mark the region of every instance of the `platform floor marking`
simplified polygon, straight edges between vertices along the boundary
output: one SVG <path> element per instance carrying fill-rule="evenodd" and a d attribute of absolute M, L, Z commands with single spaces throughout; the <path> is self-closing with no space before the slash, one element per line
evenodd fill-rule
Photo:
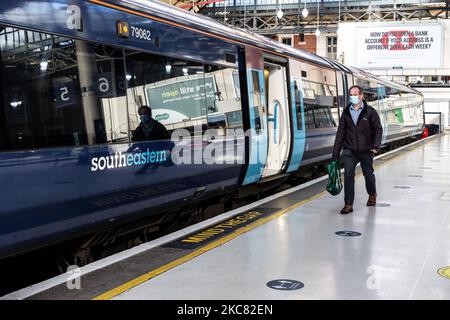
<path fill-rule="evenodd" d="M 316 199 L 327 193 L 324 190 L 323 192 L 294 204 L 267 217 L 262 218 L 250 224 L 238 229 L 232 233 L 210 243 L 185 256 L 171 262 L 122 285 L 96 297 L 92 300 L 108 300 L 134 287 L 174 268 L 188 261 L 228 242 L 239 236 L 252 230 L 270 221 L 278 218 L 292 210 L 306 203 Z"/>

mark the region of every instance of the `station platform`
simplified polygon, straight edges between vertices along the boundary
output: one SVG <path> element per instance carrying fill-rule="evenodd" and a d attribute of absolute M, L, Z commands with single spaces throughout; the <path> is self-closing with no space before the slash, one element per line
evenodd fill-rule
<path fill-rule="evenodd" d="M 378 199 L 377 207 L 366 207 L 367 196 L 362 175 L 358 175 L 355 182 L 356 194 L 353 213 L 346 215 L 338 214 L 344 203 L 343 194 L 332 196 L 325 192 L 326 178 L 314 182 L 243 211 L 235 211 L 161 239 L 152 244 L 145 244 L 132 250 L 128 256 L 118 255 L 113 260 L 96 262 L 97 266 L 80 270 L 79 288 L 68 288 L 64 275 L 59 277 L 59 284 L 49 288 L 50 283 L 38 285 L 7 296 L 10 299 L 135 299 L 232 300 L 309 299 L 450 299 L 450 134 L 434 136 L 375 158 Z"/>

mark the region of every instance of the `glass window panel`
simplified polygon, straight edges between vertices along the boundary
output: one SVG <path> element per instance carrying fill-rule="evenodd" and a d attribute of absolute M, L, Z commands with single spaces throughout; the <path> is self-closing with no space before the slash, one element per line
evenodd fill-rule
<path fill-rule="evenodd" d="M 243 129 L 242 116 L 242 112 L 240 96 L 240 91 L 239 74 L 237 70 L 232 68 L 227 68 L 219 66 L 207 65 L 205 68 L 205 82 L 207 86 L 211 82 L 213 90 L 207 91 L 206 96 L 208 116 L 208 129 L 217 129 L 217 133 L 220 135 L 225 135 L 227 129 Z"/>
<path fill-rule="evenodd" d="M 344 75 L 342 72 L 338 72 L 337 74 L 337 78 L 338 98 L 338 102 L 341 109 L 342 111 L 346 106 L 346 94 L 344 91 Z"/>
<path fill-rule="evenodd" d="M 325 83 L 318 83 L 307 80 L 303 81 L 305 113 L 305 124 L 308 129 L 319 128 L 331 128 L 337 126 L 338 118 L 338 109 L 336 95 L 336 87 Z"/>
<path fill-rule="evenodd" d="M 257 71 L 252 71 L 253 97 L 253 105 L 255 121 L 255 129 L 258 134 L 264 130 L 264 122 L 261 118 L 264 114 L 265 101 L 266 100 L 261 97 L 261 90 L 259 72 Z"/>
<path fill-rule="evenodd" d="M 198 131 L 202 132 L 207 129 L 207 109 L 215 110 L 215 85 L 213 76 L 205 77 L 204 65 L 198 63 L 139 52 L 129 51 L 126 55 L 126 64 L 128 84 L 128 107 L 130 128 L 134 141 L 147 140 L 162 140 L 170 138 L 170 133 L 177 129 L 185 129 L 193 133 Z M 151 108 L 150 122 L 160 129 L 158 133 L 149 130 L 141 121 L 139 112 L 142 106 L 147 106 Z M 138 133 L 144 128 L 147 133 L 145 137 Z"/>
<path fill-rule="evenodd" d="M 124 79 L 123 50 L 102 45 L 41 33 L 9 28 L 0 28 L 0 39 L 8 38 L 7 44 L 1 47 L 0 85 L 0 149 L 5 150 L 31 149 L 117 142 L 128 141 L 125 92 L 123 87 Z M 12 33 L 17 35 L 11 38 Z"/>
<path fill-rule="evenodd" d="M 294 80 L 294 91 L 296 107 L 297 115 L 297 125 L 299 130 L 303 129 L 303 120 L 301 112 L 301 93 L 299 83 L 297 80 Z"/>

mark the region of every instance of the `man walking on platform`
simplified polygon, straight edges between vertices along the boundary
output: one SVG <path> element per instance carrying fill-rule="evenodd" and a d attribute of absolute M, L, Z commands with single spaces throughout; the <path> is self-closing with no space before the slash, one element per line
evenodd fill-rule
<path fill-rule="evenodd" d="M 350 97 L 350 103 L 344 110 L 341 116 L 335 141 L 333 152 L 333 160 L 337 160 L 343 147 L 342 157 L 344 162 L 345 176 L 344 183 L 345 201 L 345 205 L 340 214 L 347 214 L 353 212 L 354 192 L 355 194 L 354 185 L 355 169 L 358 162 L 360 162 L 365 180 L 367 193 L 369 194 L 369 198 L 367 202 L 367 206 L 375 206 L 376 202 L 376 185 L 373 164 L 373 158 L 375 154 L 379 152 L 382 135 L 382 128 L 380 118 L 377 112 L 373 107 L 369 106 L 363 98 L 363 91 L 362 87 L 356 85 L 351 87 L 349 91 Z"/>

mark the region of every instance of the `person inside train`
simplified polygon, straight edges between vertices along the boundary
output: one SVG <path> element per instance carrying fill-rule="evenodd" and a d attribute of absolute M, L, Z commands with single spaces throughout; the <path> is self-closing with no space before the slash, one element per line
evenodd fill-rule
<path fill-rule="evenodd" d="M 152 111 L 150 107 L 146 106 L 141 106 L 138 111 L 139 116 L 141 121 L 139 125 L 133 133 L 132 138 L 133 142 L 145 141 L 158 140 L 166 140 L 170 139 L 170 135 L 166 128 L 161 123 L 156 120 L 152 118 Z"/>
<path fill-rule="evenodd" d="M 345 205 L 340 214 L 348 214 L 353 212 L 354 193 L 355 195 L 354 185 L 355 169 L 358 162 L 360 162 L 365 180 L 366 190 L 369 195 L 367 206 L 375 206 L 377 197 L 375 176 L 373 166 L 373 158 L 375 154 L 379 152 L 381 143 L 383 129 L 381 123 L 380 118 L 377 112 L 373 107 L 369 106 L 363 98 L 363 88 L 357 85 L 351 87 L 349 91 L 350 103 L 344 110 L 340 119 L 332 156 L 333 160 L 337 160 L 343 148 L 342 156 L 345 172 L 344 186 L 345 200 Z"/>
<path fill-rule="evenodd" d="M 170 153 L 174 146 L 173 142 L 169 140 L 171 139 L 170 135 L 166 128 L 161 123 L 156 120 L 152 118 L 152 111 L 150 107 L 146 106 L 141 106 L 138 111 L 139 116 L 141 121 L 139 125 L 133 133 L 132 138 L 132 142 L 151 141 L 158 141 L 158 148 L 166 151 L 169 156 L 166 156 L 167 160 L 163 163 L 160 163 L 165 167 L 173 165 L 171 160 Z M 149 168 L 157 169 L 160 164 L 155 164 L 147 163 L 141 167 L 135 174 L 142 174 L 146 173 Z M 132 150 L 137 146 L 133 146 L 129 149 Z"/>

